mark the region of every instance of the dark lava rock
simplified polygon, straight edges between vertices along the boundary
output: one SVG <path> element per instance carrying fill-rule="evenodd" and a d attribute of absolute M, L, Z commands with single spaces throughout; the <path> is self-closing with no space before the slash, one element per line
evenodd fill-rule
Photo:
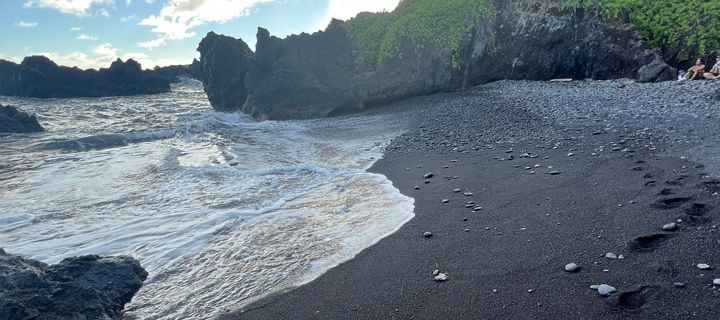
<path fill-rule="evenodd" d="M 642 39 L 628 22 L 603 20 L 597 14 L 567 5 L 565 0 L 542 0 L 529 7 L 518 1 L 491 0 L 489 4 L 497 15 L 492 18 L 468 18 L 466 31 L 457 52 L 448 47 L 434 45 L 429 42 L 420 46 L 406 36 L 398 35 L 399 53 L 396 57 L 386 58 L 375 71 L 362 70 L 356 63 L 358 50 L 347 34 L 343 21 L 333 20 L 324 32 L 295 35 L 282 39 L 271 36 L 267 30 L 259 28 L 254 59 L 243 41 L 209 33 L 198 48 L 204 68 L 203 82 L 213 108 L 220 110 L 240 110 L 258 119 L 291 119 L 324 117 L 361 110 L 415 96 L 438 92 L 455 91 L 502 79 L 523 80 L 549 80 L 554 78 L 591 79 L 631 78 L 646 82 L 672 79 L 676 71 L 663 62 L 657 52 L 644 49 Z M 411 5 L 416 1 L 406 1 L 399 5 Z"/>
<path fill-rule="evenodd" d="M 31 56 L 24 59 L 20 65 L 0 59 L 0 95 L 33 97 L 38 98 L 60 98 L 83 97 L 121 96 L 170 92 L 170 85 L 169 81 L 149 70 L 143 71 L 140 64 L 131 58 L 125 62 L 118 59 L 108 68 L 82 70 L 76 67 L 71 68 L 57 65 L 45 56 Z"/>
<path fill-rule="evenodd" d="M 122 310 L 140 288 L 148 274 L 135 259 L 123 256 L 113 257 L 87 256 L 68 258 L 55 265 L 48 265 L 39 261 L 9 254 L 0 248 L 0 319 L 120 319 Z"/>
<path fill-rule="evenodd" d="M 220 111 L 237 111 L 242 110 L 248 95 L 248 90 L 245 84 L 245 77 L 252 65 L 255 55 L 244 41 L 211 32 L 200 42 L 198 49 L 201 55 L 202 73 L 202 78 L 204 89 L 213 108 Z"/>
<path fill-rule="evenodd" d="M 44 131 L 44 129 L 38 122 L 35 116 L 29 116 L 25 111 L 9 106 L 4 106 L 0 104 L 0 133 L 27 133 Z"/>
<path fill-rule="evenodd" d="M 174 65 L 163 67 L 157 67 L 153 70 L 155 74 L 165 79 L 171 83 L 176 83 L 181 81 L 181 78 L 187 78 L 199 80 L 202 80 L 202 65 L 199 60 L 195 59 L 190 65 Z"/>

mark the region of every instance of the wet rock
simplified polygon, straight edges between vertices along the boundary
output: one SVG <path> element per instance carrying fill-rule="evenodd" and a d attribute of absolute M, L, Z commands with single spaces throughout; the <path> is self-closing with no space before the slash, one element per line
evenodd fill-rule
<path fill-rule="evenodd" d="M 0 248 L 0 313 L 0 319 L 120 319 L 125 305 L 141 287 L 148 274 L 140 265 L 137 260 L 125 256 L 111 257 L 87 256 L 68 258 L 55 265 L 48 265 L 39 261 L 9 254 Z"/>
<path fill-rule="evenodd" d="M 38 122 L 35 116 L 28 115 L 25 111 L 9 106 L 4 106 L 0 104 L 0 133 L 28 133 L 45 131 L 44 129 Z"/>
<path fill-rule="evenodd" d="M 428 238 L 433 236 L 433 233 L 431 232 L 424 232 L 423 235 L 423 237 Z"/>

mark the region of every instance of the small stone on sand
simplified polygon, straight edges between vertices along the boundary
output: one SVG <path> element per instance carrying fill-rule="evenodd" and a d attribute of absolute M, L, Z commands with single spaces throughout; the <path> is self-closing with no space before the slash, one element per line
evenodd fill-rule
<path fill-rule="evenodd" d="M 449 199 L 444 199 L 443 198 L 442 203 L 448 203 L 449 201 Z"/>
<path fill-rule="evenodd" d="M 568 272 L 576 272 L 579 268 L 579 266 L 575 263 L 570 263 L 565 266 L 565 270 Z"/>
<path fill-rule="evenodd" d="M 617 289 L 613 287 L 606 284 L 601 284 L 597 289 L 599 294 L 605 296 L 609 295 L 612 293 L 617 291 Z"/>
<path fill-rule="evenodd" d="M 685 283 L 679 282 L 675 282 L 674 285 L 675 286 L 679 288 L 685 287 L 686 285 Z"/>
<path fill-rule="evenodd" d="M 716 279 L 714 279 L 713 282 L 714 285 L 720 285 L 720 278 Z"/>
<path fill-rule="evenodd" d="M 432 173 L 428 173 L 424 175 L 424 178 L 427 179 L 431 178 L 435 175 Z"/>
<path fill-rule="evenodd" d="M 454 193 L 458 193 L 462 191 L 461 189 L 457 188 L 453 190 Z"/>
<path fill-rule="evenodd" d="M 448 278 L 447 274 L 443 273 L 440 273 L 434 277 L 434 280 L 439 282 L 446 281 Z"/>
<path fill-rule="evenodd" d="M 610 252 L 606 254 L 605 257 L 609 259 L 613 259 L 613 260 L 618 258 L 615 253 Z"/>
<path fill-rule="evenodd" d="M 702 270 L 705 270 L 710 269 L 710 265 L 701 263 L 702 264 L 698 264 L 697 267 L 698 268 Z"/>
<path fill-rule="evenodd" d="M 662 226 L 662 230 L 667 231 L 673 231 L 677 229 L 677 224 L 675 223 L 669 223 Z"/>
<path fill-rule="evenodd" d="M 433 236 L 433 233 L 429 232 L 424 232 L 423 235 L 423 237 L 428 238 Z"/>

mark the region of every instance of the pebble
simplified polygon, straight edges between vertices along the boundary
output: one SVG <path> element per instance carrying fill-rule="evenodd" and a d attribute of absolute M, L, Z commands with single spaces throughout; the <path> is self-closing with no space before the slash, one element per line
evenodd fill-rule
<path fill-rule="evenodd" d="M 702 270 L 705 270 L 710 269 L 710 265 L 701 263 L 702 264 L 698 264 L 697 267 L 698 268 Z"/>
<path fill-rule="evenodd" d="M 467 196 L 471 196 L 474 194 L 470 192 L 465 192 L 464 195 Z"/>
<path fill-rule="evenodd" d="M 611 252 L 608 253 L 604 256 L 609 259 L 613 259 L 613 260 L 618 258 L 617 255 Z"/>
<path fill-rule="evenodd" d="M 415 190 L 419 190 L 421 188 L 419 186 L 415 186 L 414 188 Z"/>
<path fill-rule="evenodd" d="M 449 201 L 449 199 L 444 199 L 443 198 L 442 203 L 448 203 Z"/>
<path fill-rule="evenodd" d="M 599 294 L 605 296 L 609 295 L 612 293 L 617 291 L 617 289 L 613 287 L 606 284 L 601 284 L 597 289 Z"/>
<path fill-rule="evenodd" d="M 720 278 L 716 279 L 714 279 L 713 282 L 714 285 L 720 285 Z"/>
<path fill-rule="evenodd" d="M 685 287 L 686 285 L 685 283 L 679 282 L 675 282 L 674 285 L 675 286 L 679 288 Z"/>
<path fill-rule="evenodd" d="M 559 175 L 563 172 L 555 170 L 554 170 L 552 171 L 551 171 L 547 174 L 554 175 Z"/>
<path fill-rule="evenodd" d="M 662 226 L 662 230 L 667 231 L 673 231 L 677 229 L 677 224 L 675 223 L 669 223 Z"/>
<path fill-rule="evenodd" d="M 575 263 L 570 263 L 565 266 L 565 270 L 568 272 L 576 272 L 579 268 L 579 266 Z"/>
<path fill-rule="evenodd" d="M 454 193 L 458 193 L 462 191 L 461 189 L 457 188 L 453 190 Z"/>
<path fill-rule="evenodd" d="M 427 179 L 431 178 L 435 175 L 432 173 L 428 173 L 424 175 L 424 178 Z"/>
<path fill-rule="evenodd" d="M 429 232 L 424 232 L 423 235 L 423 237 L 428 238 L 433 236 L 433 233 Z"/>
<path fill-rule="evenodd" d="M 434 277 L 434 280 L 439 282 L 446 281 L 448 278 L 447 274 L 443 273 L 440 273 Z"/>

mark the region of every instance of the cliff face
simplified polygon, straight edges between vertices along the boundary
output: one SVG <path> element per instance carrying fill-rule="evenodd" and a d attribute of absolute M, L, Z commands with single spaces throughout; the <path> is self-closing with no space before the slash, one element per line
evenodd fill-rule
<path fill-rule="evenodd" d="M 161 93 L 171 91 L 169 81 L 149 71 L 143 71 L 139 63 L 131 59 L 124 62 L 119 59 L 112 63 L 110 68 L 95 70 L 85 70 L 60 66 L 44 56 L 33 56 L 24 58 L 20 65 L 8 61 L 0 60 L 0 95 L 23 96 L 38 98 L 59 98 L 84 97 L 118 96 Z"/>
<path fill-rule="evenodd" d="M 333 21 L 324 32 L 296 35 L 283 39 L 270 36 L 267 30 L 259 29 L 255 55 L 234 49 L 241 40 L 209 34 L 200 45 L 205 87 L 213 107 L 222 111 L 240 110 L 258 119 L 286 119 L 323 117 L 366 108 L 413 96 L 443 91 L 453 91 L 501 79 L 548 80 L 554 78 L 592 79 L 632 78 L 646 82 L 673 79 L 675 70 L 664 63 L 657 53 L 643 49 L 643 43 L 631 25 L 605 21 L 594 13 L 565 5 L 565 0 L 509 1 L 493 0 L 488 3 L 495 16 L 489 17 L 468 15 L 461 43 L 455 51 L 449 47 L 421 45 L 406 36 L 398 36 L 398 54 L 385 59 L 372 71 L 363 71 L 358 62 L 358 51 L 342 21 Z M 222 72 L 226 77 L 207 77 Z M 202 45 L 212 41 L 213 46 Z"/>

